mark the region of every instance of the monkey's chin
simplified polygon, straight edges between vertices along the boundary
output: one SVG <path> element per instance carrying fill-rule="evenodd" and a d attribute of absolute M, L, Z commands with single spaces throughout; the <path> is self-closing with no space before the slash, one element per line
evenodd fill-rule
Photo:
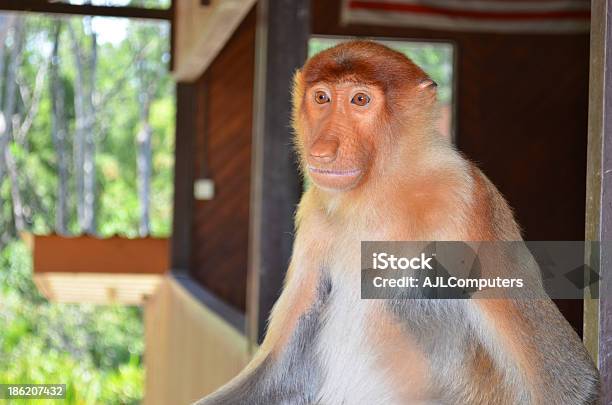
<path fill-rule="evenodd" d="M 312 181 L 320 188 L 331 191 L 347 191 L 357 186 L 362 176 L 362 171 L 359 169 L 339 170 L 333 169 L 326 169 L 314 167 L 309 165 L 308 168 Z"/>

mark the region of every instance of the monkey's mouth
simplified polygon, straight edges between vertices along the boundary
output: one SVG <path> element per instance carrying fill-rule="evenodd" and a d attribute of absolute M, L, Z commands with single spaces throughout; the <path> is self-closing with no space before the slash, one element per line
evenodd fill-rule
<path fill-rule="evenodd" d="M 342 170 L 328 169 L 324 169 L 315 167 L 309 165 L 308 168 L 310 172 L 315 173 L 321 175 L 333 176 L 338 177 L 354 177 L 360 174 L 361 170 L 359 169 Z"/>

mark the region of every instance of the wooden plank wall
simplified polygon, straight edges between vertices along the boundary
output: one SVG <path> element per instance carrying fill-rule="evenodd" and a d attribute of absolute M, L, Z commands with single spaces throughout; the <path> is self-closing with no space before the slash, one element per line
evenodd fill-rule
<path fill-rule="evenodd" d="M 456 43 L 458 84 L 456 98 L 457 107 L 456 136 L 459 149 L 479 165 L 510 202 L 523 229 L 525 240 L 584 240 L 589 50 L 589 34 L 547 35 L 528 35 L 444 32 L 402 28 L 350 25 L 342 27 L 339 23 L 340 0 L 313 0 L 313 34 L 450 40 Z M 582 303 L 578 301 L 563 301 L 558 303 L 565 315 L 579 332 L 582 327 Z"/>
<path fill-rule="evenodd" d="M 192 229 L 192 250 L 190 274 L 206 288 L 237 309 L 245 311 L 248 248 L 249 210 L 251 163 L 252 112 L 255 38 L 255 9 L 252 9 L 228 42 L 196 84 L 197 90 L 196 137 L 194 155 L 195 163 L 193 168 L 195 178 L 208 175 L 215 181 L 215 197 L 210 201 L 194 201 Z"/>
<path fill-rule="evenodd" d="M 240 372 L 249 360 L 248 343 L 246 338 L 217 314 L 198 300 L 172 277 L 165 278 L 157 292 L 144 306 L 146 379 L 143 405 L 189 404 L 215 390 Z"/>

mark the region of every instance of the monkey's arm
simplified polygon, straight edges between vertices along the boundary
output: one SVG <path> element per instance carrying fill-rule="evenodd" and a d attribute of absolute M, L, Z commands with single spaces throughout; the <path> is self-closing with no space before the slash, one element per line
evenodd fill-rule
<path fill-rule="evenodd" d="M 504 371 L 513 377 L 514 387 L 510 387 L 516 392 L 518 398 L 525 399 L 525 403 L 538 404 L 597 404 L 599 396 L 599 377 L 594 365 L 576 333 L 562 316 L 551 300 L 542 298 L 514 300 L 506 299 L 474 299 L 471 303 L 477 308 L 476 312 L 479 317 L 481 339 L 506 367 Z"/>
<path fill-rule="evenodd" d="M 267 333 L 263 343 L 253 359 L 241 373 L 221 389 L 199 401 L 196 405 L 233 405 L 237 404 L 258 405 L 295 405 L 315 403 L 316 388 L 318 384 L 317 366 L 314 362 L 313 342 L 319 330 L 320 312 L 329 292 L 329 283 L 321 277 L 320 269 L 301 268 L 299 273 L 293 270 L 299 258 L 290 265 L 285 287 L 272 312 Z"/>
<path fill-rule="evenodd" d="M 504 358 L 509 369 L 516 368 L 518 381 L 523 381 L 525 389 L 531 399 L 529 403 L 546 404 L 586 404 L 597 403 L 599 395 L 599 379 L 597 370 L 579 337 L 545 293 L 540 277 L 541 272 L 526 246 L 513 244 L 507 245 L 489 245 L 489 255 L 478 252 L 482 263 L 492 258 L 484 268 L 493 272 L 487 276 L 515 277 L 520 275 L 526 286 L 520 297 L 514 293 L 506 299 L 474 299 L 470 302 L 476 310 L 475 329 L 481 331 L 483 340 L 491 352 L 498 352 Z M 491 229 L 490 234 L 466 235 L 466 239 L 487 240 L 521 240 L 520 231 L 506 202 L 490 181 L 478 169 L 472 168 L 472 175 L 476 183 L 476 199 L 480 198 L 472 217 L 481 219 L 471 229 Z"/>

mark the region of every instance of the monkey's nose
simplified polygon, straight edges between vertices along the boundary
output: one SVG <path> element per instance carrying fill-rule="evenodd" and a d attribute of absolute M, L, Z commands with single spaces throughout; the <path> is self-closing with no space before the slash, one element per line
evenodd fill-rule
<path fill-rule="evenodd" d="M 338 147 L 339 146 L 338 141 L 331 139 L 318 139 L 311 147 L 310 152 L 310 156 L 315 160 L 322 163 L 326 163 L 333 162 L 336 158 Z"/>

